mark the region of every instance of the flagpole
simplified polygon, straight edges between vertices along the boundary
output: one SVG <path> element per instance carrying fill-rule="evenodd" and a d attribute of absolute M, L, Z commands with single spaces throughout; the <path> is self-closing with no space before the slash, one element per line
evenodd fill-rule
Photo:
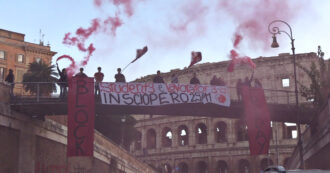
<path fill-rule="evenodd" d="M 131 62 L 124 67 L 126 68 L 123 68 L 122 73 L 131 63 Z"/>

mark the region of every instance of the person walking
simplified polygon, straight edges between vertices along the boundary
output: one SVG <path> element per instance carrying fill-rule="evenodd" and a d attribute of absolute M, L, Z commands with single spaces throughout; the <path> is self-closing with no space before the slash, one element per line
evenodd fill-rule
<path fill-rule="evenodd" d="M 95 82 L 95 96 L 100 96 L 100 88 L 99 86 L 102 81 L 103 81 L 104 77 L 104 75 L 101 71 L 101 67 L 98 67 L 97 70 L 99 71 L 94 74 Z"/>
<path fill-rule="evenodd" d="M 58 65 L 58 63 L 56 63 L 57 67 L 57 70 L 60 76 L 60 79 L 57 81 L 59 81 L 58 85 L 60 86 L 60 98 L 62 98 L 66 96 L 67 94 L 67 85 L 68 87 L 67 80 L 67 75 L 66 70 L 64 67 L 61 72 L 60 69 Z"/>
<path fill-rule="evenodd" d="M 10 85 L 10 94 L 12 97 L 14 93 L 13 92 L 14 87 L 15 83 L 14 85 L 15 78 L 13 72 L 13 70 L 11 69 L 9 69 L 9 72 L 5 79 L 5 81 L 9 83 Z"/>
<path fill-rule="evenodd" d="M 117 68 L 117 74 L 115 76 L 115 82 L 121 82 L 125 83 L 126 81 L 125 77 L 121 72 L 121 68 Z"/>

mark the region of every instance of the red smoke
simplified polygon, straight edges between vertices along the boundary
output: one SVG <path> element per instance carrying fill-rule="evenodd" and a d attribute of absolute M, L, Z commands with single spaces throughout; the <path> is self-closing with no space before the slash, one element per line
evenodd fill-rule
<path fill-rule="evenodd" d="M 71 33 L 66 33 L 63 40 L 63 44 L 66 44 L 72 46 L 76 46 L 80 51 L 84 52 L 88 53 L 87 54 L 84 58 L 79 64 L 79 66 L 86 66 L 90 58 L 95 50 L 93 43 L 90 43 L 88 47 L 86 49 L 85 44 L 86 40 L 91 36 L 96 33 L 100 31 L 101 32 L 105 32 L 107 33 L 109 29 L 114 36 L 115 36 L 117 28 L 121 26 L 122 22 L 118 16 L 114 16 L 116 17 L 109 17 L 105 20 L 102 23 L 100 19 L 93 19 L 90 27 L 86 29 L 85 29 L 81 27 L 76 30 L 75 37 L 74 35 L 73 37 Z M 58 58 L 58 60 L 59 60 L 63 58 L 67 58 L 71 60 L 70 61 L 74 62 L 68 67 L 68 71 L 72 72 L 76 71 L 78 67 L 72 58 L 68 56 L 65 55 Z M 68 75 L 73 75 L 73 73 L 68 73 Z"/>
<path fill-rule="evenodd" d="M 296 3 L 294 7 L 288 1 L 284 0 L 280 0 L 276 1 L 270 0 L 241 1 L 230 1 L 224 0 L 220 2 L 220 8 L 226 10 L 239 24 L 236 29 L 234 36 L 233 46 L 234 48 L 230 53 L 231 62 L 230 63 L 227 70 L 232 73 L 236 64 L 248 64 L 251 68 L 255 68 L 255 65 L 252 61 L 250 57 L 246 56 L 242 57 L 238 54 L 236 50 L 243 39 L 243 35 L 249 43 L 250 48 L 261 48 L 265 50 L 269 48 L 269 42 L 270 34 L 268 31 L 268 24 L 272 21 L 276 19 L 281 19 L 289 22 L 293 18 L 295 13 L 299 8 Z"/>
<path fill-rule="evenodd" d="M 114 5 L 115 5 L 119 10 L 120 6 L 124 6 L 124 10 L 126 15 L 130 17 L 131 16 L 133 15 L 133 4 L 132 0 L 94 0 L 94 4 L 98 7 L 101 7 L 104 2 L 104 1 L 108 1 Z"/>
<path fill-rule="evenodd" d="M 66 67 L 67 75 L 69 78 L 73 76 L 75 72 L 75 69 L 79 68 L 77 67 L 75 62 L 73 58 L 71 56 L 67 55 L 63 55 L 59 57 L 58 57 L 56 61 L 56 62 L 62 59 L 69 59 L 67 60 L 71 61 L 71 63 L 69 67 L 67 69 Z"/>
<path fill-rule="evenodd" d="M 191 24 L 196 23 L 196 27 L 201 29 L 202 31 L 204 26 L 205 17 L 209 9 L 209 8 L 204 5 L 203 6 L 202 0 L 196 0 L 194 1 L 189 1 L 189 4 L 183 4 L 180 11 L 183 15 L 180 19 L 179 23 L 175 24 L 172 23 L 171 22 L 170 27 L 172 30 L 181 32 L 183 31 L 187 31 L 187 29 Z"/>

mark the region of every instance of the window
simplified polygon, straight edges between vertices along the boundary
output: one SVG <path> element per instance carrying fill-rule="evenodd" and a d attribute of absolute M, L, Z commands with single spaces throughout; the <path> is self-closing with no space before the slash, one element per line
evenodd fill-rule
<path fill-rule="evenodd" d="M 162 146 L 165 147 L 170 147 L 172 144 L 172 133 L 170 128 L 166 127 L 166 129 L 165 127 L 162 133 Z"/>
<path fill-rule="evenodd" d="M 183 146 L 188 145 L 188 138 L 189 140 L 188 135 L 188 129 L 185 125 L 181 125 L 180 127 L 179 125 L 178 132 L 178 139 L 179 137 L 178 141 L 180 146 Z"/>
<path fill-rule="evenodd" d="M 146 140 L 147 146 L 148 149 L 152 149 L 156 148 L 156 133 L 154 129 L 149 129 L 147 132 L 147 136 Z"/>
<path fill-rule="evenodd" d="M 4 81 L 6 77 L 6 68 L 0 67 L 0 81 Z"/>
<path fill-rule="evenodd" d="M 290 79 L 289 78 L 286 78 L 282 79 L 282 85 L 283 89 L 285 87 L 290 87 Z"/>
<path fill-rule="evenodd" d="M 218 122 L 215 127 L 215 136 L 216 142 L 225 142 L 226 140 L 226 126 L 225 122 L 221 122 L 223 121 L 219 122 Z"/>
<path fill-rule="evenodd" d="M 206 144 L 207 142 L 207 128 L 205 124 L 201 123 L 197 125 L 196 128 L 196 143 L 199 144 Z"/>
<path fill-rule="evenodd" d="M 5 55 L 5 51 L 0 50 L 0 59 L 2 60 L 6 59 Z"/>
<path fill-rule="evenodd" d="M 22 70 L 17 70 L 17 75 L 16 73 L 15 80 L 16 78 L 15 82 L 22 82 L 23 80 L 24 71 Z"/>
<path fill-rule="evenodd" d="M 18 54 L 17 57 L 17 62 L 21 63 L 25 63 L 25 60 L 24 55 L 20 54 Z"/>

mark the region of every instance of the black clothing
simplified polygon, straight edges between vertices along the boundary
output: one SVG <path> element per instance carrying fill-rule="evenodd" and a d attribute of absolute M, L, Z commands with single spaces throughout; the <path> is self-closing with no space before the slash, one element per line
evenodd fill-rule
<path fill-rule="evenodd" d="M 125 83 L 126 81 L 125 76 L 123 74 L 119 73 L 118 72 L 115 76 L 115 82 L 121 82 Z"/>
<path fill-rule="evenodd" d="M 158 75 L 156 75 L 153 80 L 153 83 L 165 83 L 162 77 Z"/>
<path fill-rule="evenodd" d="M 6 77 L 5 81 L 9 83 L 14 83 L 14 75 L 11 73 L 9 73 Z"/>
<path fill-rule="evenodd" d="M 59 67 L 57 67 L 58 72 L 60 76 L 60 79 L 57 81 L 62 82 L 58 85 L 62 85 L 67 86 L 67 74 L 63 72 L 60 71 Z"/>
<path fill-rule="evenodd" d="M 200 82 L 198 78 L 197 77 L 193 77 L 190 81 L 190 84 L 200 84 Z"/>

